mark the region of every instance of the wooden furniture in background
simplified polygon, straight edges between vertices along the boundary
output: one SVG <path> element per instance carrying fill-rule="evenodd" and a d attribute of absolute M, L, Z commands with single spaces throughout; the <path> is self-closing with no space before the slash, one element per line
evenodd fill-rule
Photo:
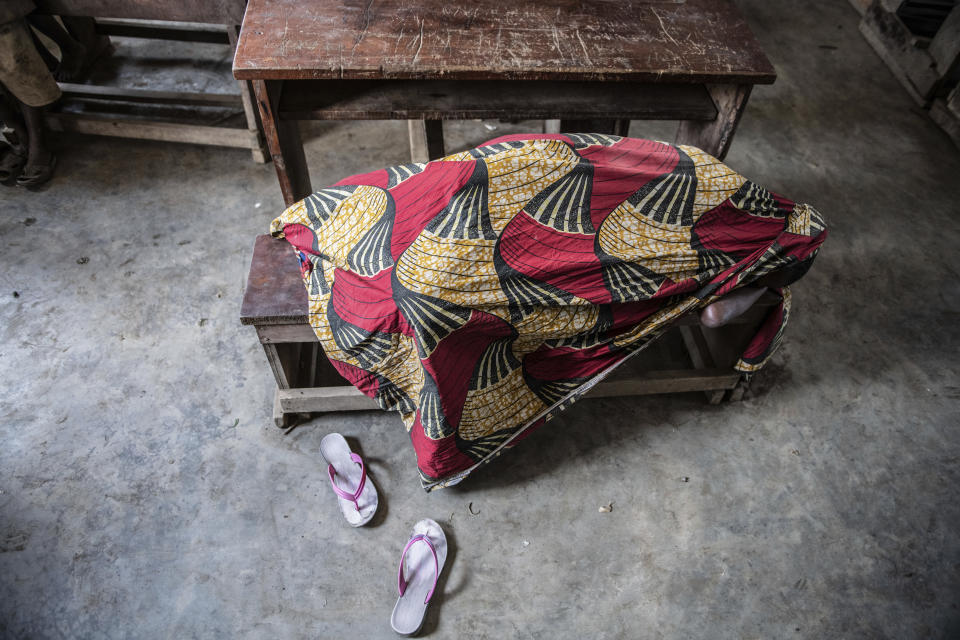
<path fill-rule="evenodd" d="M 47 120 L 52 130 L 141 139 L 148 139 L 249 149 L 255 162 L 265 163 L 268 158 L 250 83 L 239 80 L 240 95 L 147 90 L 88 84 L 60 83 L 64 101 L 81 100 L 117 104 L 129 103 L 210 107 L 241 107 L 245 117 L 246 127 L 214 126 L 185 121 L 154 120 L 117 113 L 75 113 L 54 110 L 48 113 Z M 235 51 L 246 0 L 213 0 L 202 2 L 194 0 L 35 0 L 39 12 L 57 15 L 92 17 L 97 18 L 97 33 L 109 36 L 132 37 L 222 44 Z"/>
<path fill-rule="evenodd" d="M 302 413 L 378 409 L 377 403 L 346 382 L 327 360 L 308 321 L 307 295 L 290 243 L 261 234 L 255 241 L 250 269 L 241 309 L 241 323 L 255 328 L 276 381 L 273 416 L 277 426 L 285 426 L 292 415 Z M 767 293 L 748 311 L 728 325 L 715 330 L 700 326 L 698 314 L 689 314 L 678 321 L 677 326 L 629 361 L 589 392 L 587 397 L 602 397 L 702 391 L 712 405 L 725 399 L 739 400 L 746 387 L 746 379 L 732 367 L 770 308 L 780 300 L 776 295 Z"/>
<path fill-rule="evenodd" d="M 387 0 L 371 3 L 337 0 L 249 0 L 234 60 L 234 77 L 253 83 L 268 145 L 286 204 L 292 204 L 312 191 L 297 120 L 406 119 L 410 124 L 413 161 L 421 162 L 443 155 L 442 119 L 495 118 L 561 120 L 558 130 L 624 134 L 631 119 L 680 120 L 677 142 L 698 146 L 723 159 L 754 84 L 773 83 L 776 73 L 730 0 L 638 1 L 628 5 L 608 0 L 551 3 L 529 0 L 506 3 L 488 0 L 457 4 L 441 0 Z"/>
<path fill-rule="evenodd" d="M 932 37 L 915 35 L 898 15 L 902 0 L 874 0 L 865 7 L 859 27 L 860 32 L 915 102 L 929 113 L 931 117 L 951 138 L 956 146 L 960 148 L 960 5 L 954 6 L 945 16 Z"/>

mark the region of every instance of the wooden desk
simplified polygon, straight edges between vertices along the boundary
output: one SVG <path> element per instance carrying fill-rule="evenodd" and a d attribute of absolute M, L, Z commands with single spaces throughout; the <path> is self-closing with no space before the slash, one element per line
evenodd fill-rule
<path fill-rule="evenodd" d="M 249 0 L 234 60 L 234 77 L 252 82 L 267 139 L 285 201 L 289 205 L 312 192 L 297 123 L 298 119 L 411 119 L 411 145 L 415 162 L 443 155 L 441 120 L 472 118 L 540 118 L 560 121 L 560 130 L 624 134 L 631 119 L 681 120 L 676 141 L 697 146 L 723 159 L 754 84 L 772 84 L 776 73 L 730 0 L 572 0 L 457 3 L 441 0 Z"/>

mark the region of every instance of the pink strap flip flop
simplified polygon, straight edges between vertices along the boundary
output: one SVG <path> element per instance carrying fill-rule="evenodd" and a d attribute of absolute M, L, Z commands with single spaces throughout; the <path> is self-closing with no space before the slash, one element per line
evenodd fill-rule
<path fill-rule="evenodd" d="M 370 521 L 376 512 L 378 504 L 378 494 L 372 481 L 368 482 L 365 465 L 361 457 L 351 451 L 347 442 L 340 433 L 331 433 L 322 439 L 320 445 L 321 452 L 328 465 L 328 474 L 332 487 L 338 498 L 340 508 L 347 522 L 354 527 L 362 526 Z"/>
<path fill-rule="evenodd" d="M 432 598 L 447 555 L 447 542 L 444 532 L 436 522 L 430 519 L 425 519 L 418 522 L 414 527 L 412 536 L 402 552 L 398 574 L 398 584 L 399 596 L 391 617 L 391 626 L 398 634 L 410 636 L 417 633 L 422 626 L 427 606 Z"/>

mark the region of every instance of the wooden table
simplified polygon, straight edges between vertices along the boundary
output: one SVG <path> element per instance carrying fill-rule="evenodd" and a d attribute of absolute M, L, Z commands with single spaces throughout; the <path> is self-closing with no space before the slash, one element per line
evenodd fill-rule
<path fill-rule="evenodd" d="M 680 120 L 676 142 L 698 146 L 723 159 L 754 84 L 772 84 L 776 73 L 730 0 L 559 0 L 551 3 L 534 0 L 452 2 L 448 0 L 249 0 L 234 60 L 234 76 L 253 84 L 269 148 L 287 205 L 313 192 L 296 120 L 409 119 L 414 161 L 442 156 L 442 119 L 498 118 L 560 120 L 559 130 L 624 134 L 631 119 Z"/>

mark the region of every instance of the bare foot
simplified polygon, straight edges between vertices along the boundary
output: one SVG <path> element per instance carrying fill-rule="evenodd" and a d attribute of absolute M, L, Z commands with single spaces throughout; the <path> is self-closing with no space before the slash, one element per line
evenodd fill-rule
<path fill-rule="evenodd" d="M 766 287 L 743 287 L 725 295 L 702 310 L 700 316 L 702 325 L 711 328 L 723 326 L 747 311 L 766 290 Z"/>

